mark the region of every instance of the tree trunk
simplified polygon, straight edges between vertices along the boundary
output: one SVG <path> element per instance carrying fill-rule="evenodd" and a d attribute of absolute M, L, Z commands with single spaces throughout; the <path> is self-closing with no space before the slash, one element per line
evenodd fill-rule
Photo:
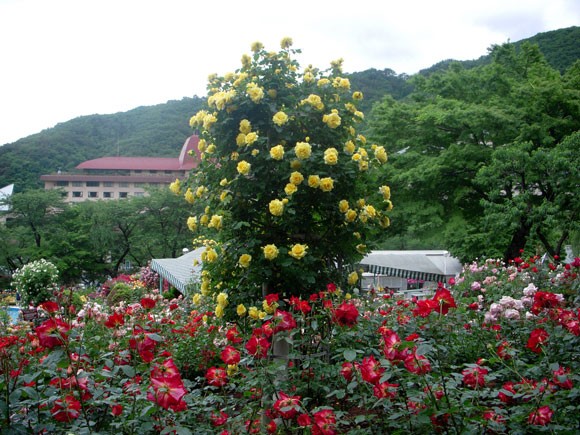
<path fill-rule="evenodd" d="M 530 233 L 531 226 L 520 220 L 520 224 L 519 226 L 512 236 L 511 241 L 504 254 L 504 261 L 507 263 L 520 255 L 520 251 L 525 248 L 526 243 Z"/>

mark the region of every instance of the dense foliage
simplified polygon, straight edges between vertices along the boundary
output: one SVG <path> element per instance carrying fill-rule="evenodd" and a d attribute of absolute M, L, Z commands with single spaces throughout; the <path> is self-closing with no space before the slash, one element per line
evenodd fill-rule
<path fill-rule="evenodd" d="M 104 298 L 103 294 L 73 299 L 65 289 L 57 302 L 42 303 L 36 324 L 0 325 L 0 416 L 2 433 L 107 434 L 229 434 L 256 433 L 301 434 L 506 433 L 577 433 L 579 424 L 580 364 L 577 353 L 580 341 L 579 259 L 566 266 L 517 257 L 507 268 L 495 260 L 468 264 L 455 283 L 417 300 L 406 299 L 379 288 L 369 293 L 350 296 L 331 284 L 308 298 L 282 298 L 276 293 L 251 302 L 231 323 L 217 317 L 212 304 L 193 306 L 184 299 L 166 300 L 134 276 L 121 278 L 112 286 L 125 289 L 125 298 Z M 291 346 L 287 360 L 273 353 L 273 336 L 282 337 Z"/>
<path fill-rule="evenodd" d="M 469 69 L 456 64 L 443 72 L 414 77 L 415 90 L 404 102 L 386 98 L 375 107 L 370 121 L 372 138 L 386 144 L 391 154 L 391 164 L 386 169 L 398 205 L 393 211 L 393 231 L 399 238 L 394 242 L 401 248 L 445 247 L 464 260 L 481 256 L 512 258 L 523 248 L 560 255 L 564 244 L 575 244 L 578 239 L 578 215 L 580 204 L 578 193 L 579 174 L 578 133 L 580 129 L 580 61 L 573 65 L 562 75 L 548 65 L 536 46 L 525 44 L 518 50 L 511 44 L 494 47 L 491 64 Z"/>
<path fill-rule="evenodd" d="M 13 194 L 8 203 L 12 209 L 8 222 L 0 227 L 0 269 L 12 272 L 30 262 L 44 258 L 54 263 L 60 271 L 64 283 L 104 281 L 107 276 L 115 276 L 125 270 L 144 266 L 153 258 L 173 258 L 182 254 L 183 248 L 191 246 L 191 238 L 186 223 L 188 214 L 180 199 L 175 197 L 168 189 L 150 191 L 150 195 L 114 201 L 90 201 L 74 204 L 66 204 L 57 190 L 34 190 Z M 0 287 L 8 287 L 8 283 L 0 283 Z"/>

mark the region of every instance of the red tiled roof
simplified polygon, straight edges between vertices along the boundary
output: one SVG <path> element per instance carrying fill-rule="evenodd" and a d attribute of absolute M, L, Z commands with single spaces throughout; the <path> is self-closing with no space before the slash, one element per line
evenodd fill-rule
<path fill-rule="evenodd" d="M 194 135 L 187 138 L 182 148 L 179 158 L 143 157 L 105 157 L 86 161 L 78 165 L 76 169 L 87 170 L 168 170 L 174 171 L 181 170 L 190 170 L 196 167 L 199 161 L 199 151 L 197 147 L 199 140 L 198 136 Z M 194 156 L 189 155 L 189 150 L 193 151 Z"/>
<path fill-rule="evenodd" d="M 111 175 L 63 174 L 52 174 L 50 175 L 43 175 L 39 178 L 43 181 L 84 181 L 98 181 L 144 183 L 170 183 L 175 181 L 176 176 L 166 175 L 133 175 L 129 176 Z"/>

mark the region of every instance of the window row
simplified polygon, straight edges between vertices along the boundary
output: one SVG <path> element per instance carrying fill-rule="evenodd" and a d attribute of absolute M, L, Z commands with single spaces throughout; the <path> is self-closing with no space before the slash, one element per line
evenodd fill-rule
<path fill-rule="evenodd" d="M 103 187 L 114 187 L 127 188 L 132 186 L 135 187 L 144 187 L 148 185 L 151 186 L 158 186 L 165 183 L 139 183 L 117 182 L 119 183 L 111 182 L 102 182 Z M 101 182 L 97 181 L 88 181 L 84 182 L 80 181 L 72 181 L 70 184 L 73 187 L 101 187 Z M 69 185 L 69 181 L 60 180 L 56 182 L 56 187 L 65 187 L 69 186 Z"/>
<path fill-rule="evenodd" d="M 101 197 L 107 199 L 111 199 L 115 198 L 115 194 L 117 193 L 119 198 L 126 198 L 129 196 L 129 192 L 100 192 L 90 191 L 86 194 L 88 198 L 99 198 Z M 83 198 L 85 192 L 79 191 L 72 191 L 70 195 L 74 198 Z M 143 196 L 145 192 L 133 192 L 130 196 Z"/>

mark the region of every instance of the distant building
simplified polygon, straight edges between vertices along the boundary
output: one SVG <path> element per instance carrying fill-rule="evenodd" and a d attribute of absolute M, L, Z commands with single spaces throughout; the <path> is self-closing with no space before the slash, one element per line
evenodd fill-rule
<path fill-rule="evenodd" d="M 199 165 L 200 159 L 198 147 L 199 139 L 198 135 L 191 135 L 185 142 L 178 158 L 140 157 L 105 157 L 86 161 L 78 165 L 76 173 L 58 173 L 40 176 L 45 189 L 62 189 L 66 194 L 66 201 L 71 203 L 89 200 L 100 200 L 119 199 L 137 196 L 142 196 L 146 194 L 145 187 L 161 187 L 166 186 L 177 179 L 183 179 L 187 177 L 188 172 Z"/>
<path fill-rule="evenodd" d="M 0 223 L 5 223 L 7 218 L 7 213 L 3 213 L 11 211 L 9 205 L 4 202 L 9 199 L 13 195 L 14 184 L 9 185 L 4 187 L 0 189 Z"/>

